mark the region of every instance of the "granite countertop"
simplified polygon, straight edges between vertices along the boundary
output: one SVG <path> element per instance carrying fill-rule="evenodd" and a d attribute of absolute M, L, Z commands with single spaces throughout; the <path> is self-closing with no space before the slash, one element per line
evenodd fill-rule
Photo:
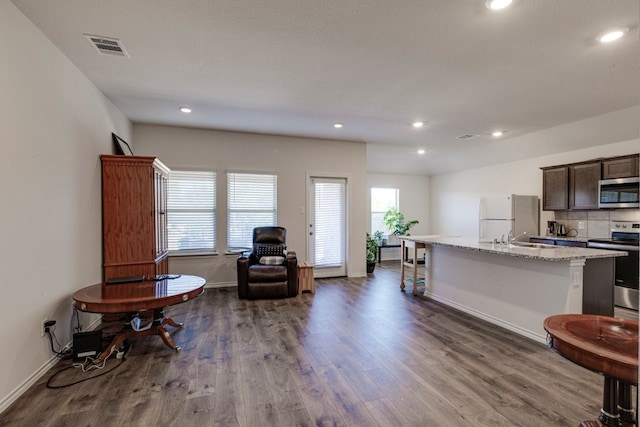
<path fill-rule="evenodd" d="M 581 259 L 606 258 L 621 256 L 626 256 L 628 252 L 575 247 L 555 246 L 530 247 L 511 245 L 504 245 L 489 243 L 479 243 L 477 237 L 445 236 L 439 236 L 428 235 L 424 236 L 404 236 L 398 238 L 424 243 L 429 245 L 438 246 L 449 247 L 501 255 L 543 260 L 550 261 L 561 261 Z"/>

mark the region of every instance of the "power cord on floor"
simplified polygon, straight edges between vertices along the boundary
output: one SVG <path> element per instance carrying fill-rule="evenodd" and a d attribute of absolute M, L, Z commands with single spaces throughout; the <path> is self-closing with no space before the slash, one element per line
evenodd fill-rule
<path fill-rule="evenodd" d="M 55 335 L 55 326 L 45 327 L 45 332 L 49 338 L 51 351 L 55 354 L 55 356 L 59 358 L 63 358 L 70 357 L 71 353 L 71 348 L 66 348 L 61 345 L 58 341 Z M 54 340 L 59 349 L 57 351 L 54 347 Z"/>
<path fill-rule="evenodd" d="M 113 349 L 105 359 L 99 364 L 94 364 L 94 359 L 90 358 L 86 358 L 84 363 L 75 363 L 54 373 L 48 380 L 46 384 L 46 388 L 57 389 L 68 387 L 103 376 L 113 371 L 122 365 L 126 359 L 131 348 L 130 344 L 125 342 L 118 350 Z M 96 370 L 102 370 L 106 365 L 106 363 L 113 353 L 116 353 L 116 358 L 122 361 L 107 371 L 104 371 L 97 375 L 96 375 L 69 383 L 60 385 L 52 385 L 53 380 L 60 374 L 72 368 L 82 369 L 82 372 L 88 372 Z"/>

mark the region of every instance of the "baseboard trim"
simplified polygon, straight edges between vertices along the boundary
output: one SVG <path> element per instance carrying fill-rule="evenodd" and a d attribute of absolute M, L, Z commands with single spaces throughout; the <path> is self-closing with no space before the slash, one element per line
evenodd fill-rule
<path fill-rule="evenodd" d="M 436 295 L 431 293 L 432 292 L 425 291 L 424 296 L 433 300 L 461 311 L 516 333 L 520 335 L 541 343 L 546 344 L 546 336 L 534 332 L 511 323 L 466 306 Z"/>
<path fill-rule="evenodd" d="M 237 282 L 209 282 L 205 284 L 205 288 L 220 288 L 233 287 L 237 287 Z"/>
<path fill-rule="evenodd" d="M 34 384 L 47 372 L 54 366 L 56 365 L 59 360 L 56 356 L 54 356 L 46 362 L 17 387 L 0 401 L 0 414 L 3 412 L 23 394 Z"/>
<path fill-rule="evenodd" d="M 58 357 L 54 355 L 41 366 L 19 385 L 6 396 L 0 400 L 0 414 L 3 412 L 43 376 L 61 360 Z M 99 317 L 87 327 L 87 331 L 93 330 L 101 324 L 103 318 Z M 70 348 L 72 344 L 72 340 L 63 347 L 63 349 Z"/>

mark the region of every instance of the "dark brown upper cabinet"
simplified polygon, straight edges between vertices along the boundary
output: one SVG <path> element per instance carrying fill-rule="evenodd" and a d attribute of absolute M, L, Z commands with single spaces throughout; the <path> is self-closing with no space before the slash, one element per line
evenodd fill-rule
<path fill-rule="evenodd" d="M 556 166 L 542 167 L 543 175 L 543 197 L 542 210 L 598 210 L 598 192 L 599 180 L 619 178 L 634 177 L 639 175 L 638 170 L 640 163 L 638 154 L 617 157 L 593 159 L 589 161 Z"/>
<path fill-rule="evenodd" d="M 582 210 L 589 210 L 598 209 L 598 183 L 601 178 L 601 172 L 602 166 L 601 162 L 592 163 L 569 166 L 569 209 Z"/>
<path fill-rule="evenodd" d="M 562 167 L 543 168 L 543 210 L 568 210 L 568 181 L 569 175 L 567 166 L 560 166 Z"/>
<path fill-rule="evenodd" d="M 633 156 L 613 159 L 602 162 L 602 179 L 610 179 L 631 177 L 635 177 L 639 175 L 638 164 L 638 156 Z"/>

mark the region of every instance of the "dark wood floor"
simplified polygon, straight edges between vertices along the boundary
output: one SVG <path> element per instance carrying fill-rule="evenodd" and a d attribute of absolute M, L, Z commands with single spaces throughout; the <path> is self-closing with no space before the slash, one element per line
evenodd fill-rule
<path fill-rule="evenodd" d="M 52 373 L 69 364 L 63 360 L 0 416 L 1 426 L 292 426 L 296 425 L 423 426 L 576 426 L 583 420 L 596 418 L 601 403 L 602 377 L 567 362 L 545 346 L 429 300 L 399 291 L 397 262 L 385 262 L 367 279 L 324 279 L 316 281 L 317 294 L 282 300 L 266 301 L 239 301 L 234 288 L 208 290 L 201 298 L 166 310 L 168 315 L 188 325 L 174 334 L 175 342 L 183 347 L 181 353 L 172 353 L 158 337 L 142 337 L 133 341 L 129 356 L 117 369 L 99 378 L 63 389 L 49 389 L 44 386 Z M 87 375 L 73 368 L 56 377 L 54 385 L 74 381 Z M 121 363 L 110 358 L 105 370 Z"/>

